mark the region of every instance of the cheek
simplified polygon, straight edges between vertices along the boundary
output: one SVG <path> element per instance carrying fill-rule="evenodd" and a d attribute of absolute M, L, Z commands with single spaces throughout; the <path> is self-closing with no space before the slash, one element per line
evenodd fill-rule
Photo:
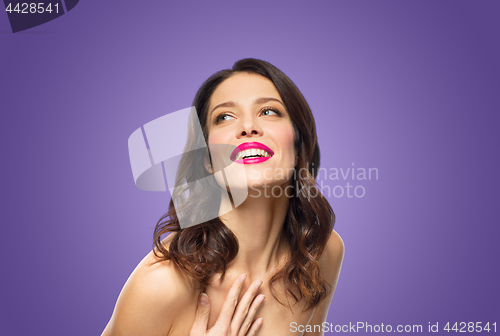
<path fill-rule="evenodd" d="M 208 144 L 211 144 L 218 143 L 218 140 L 220 140 L 218 134 L 217 136 L 217 132 L 210 132 L 208 136 Z"/>
<path fill-rule="evenodd" d="M 233 151 L 236 147 L 230 144 L 230 140 L 228 136 L 227 132 L 219 132 L 215 131 L 208 134 L 208 148 L 214 170 L 218 171 L 228 166 L 233 162 L 229 160 Z"/>
<path fill-rule="evenodd" d="M 282 153 L 287 159 L 291 159 L 293 163 L 295 160 L 295 154 L 294 135 L 294 131 L 292 125 L 288 125 L 290 126 L 280 128 L 275 130 L 274 135 L 275 135 L 275 139 L 279 139 L 279 143 L 276 144 L 282 149 Z"/>
<path fill-rule="evenodd" d="M 227 127 L 223 129 L 217 128 L 210 130 L 209 129 L 208 138 L 208 144 L 226 144 L 230 143 L 231 139 L 231 135 L 233 134 L 231 129 Z"/>

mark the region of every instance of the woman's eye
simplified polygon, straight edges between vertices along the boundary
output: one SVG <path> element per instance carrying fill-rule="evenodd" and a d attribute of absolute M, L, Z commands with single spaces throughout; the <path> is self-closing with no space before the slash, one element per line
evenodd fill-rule
<path fill-rule="evenodd" d="M 281 115 L 277 110 L 269 108 L 266 108 L 262 110 L 261 114 L 264 115 L 268 116 L 271 115 L 276 115 L 280 116 Z"/>
<path fill-rule="evenodd" d="M 230 115 L 226 114 L 223 113 L 223 114 L 218 115 L 215 121 L 215 123 L 217 123 L 228 120 L 231 118 L 234 118 Z"/>

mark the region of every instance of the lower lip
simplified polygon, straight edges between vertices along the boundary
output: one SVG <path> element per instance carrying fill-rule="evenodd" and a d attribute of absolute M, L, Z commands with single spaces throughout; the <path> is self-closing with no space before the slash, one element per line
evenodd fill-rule
<path fill-rule="evenodd" d="M 257 157 L 259 158 L 242 159 L 234 161 L 235 163 L 244 164 L 255 164 L 264 162 L 271 158 L 272 157 Z"/>

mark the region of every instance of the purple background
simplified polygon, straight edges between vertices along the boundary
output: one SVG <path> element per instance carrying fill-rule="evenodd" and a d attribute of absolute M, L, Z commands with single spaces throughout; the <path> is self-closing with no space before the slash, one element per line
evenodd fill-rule
<path fill-rule="evenodd" d="M 0 14 L 0 95 L 2 159 L 0 335 L 99 335 L 107 324 L 122 286 L 139 261 L 150 251 L 154 226 L 166 209 L 169 194 L 141 191 L 134 186 L 126 141 L 134 130 L 153 119 L 190 106 L 196 90 L 209 75 L 247 56 L 268 60 L 286 73 L 304 93 L 316 117 L 324 168 L 377 167 L 379 180 L 349 182 L 366 187 L 364 198 L 329 198 L 337 217 L 336 230 L 344 238 L 346 253 L 340 278 L 327 320 L 332 323 L 417 324 L 456 322 L 500 322 L 499 218 L 494 208 L 499 205 L 500 45 L 500 1 L 409 1 L 263 2 L 228 2 L 172 3 L 156 1 L 84 1 L 64 16 L 36 28 L 12 34 L 6 14 Z M 332 187 L 347 181 L 325 181 Z"/>

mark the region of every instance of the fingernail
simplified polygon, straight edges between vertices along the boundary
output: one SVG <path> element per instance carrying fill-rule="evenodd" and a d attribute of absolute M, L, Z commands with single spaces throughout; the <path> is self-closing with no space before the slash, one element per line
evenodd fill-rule
<path fill-rule="evenodd" d="M 263 318 L 259 318 L 257 322 L 258 325 L 260 326 L 262 324 L 263 320 Z"/>
<path fill-rule="evenodd" d="M 259 281 L 256 281 L 254 285 L 257 290 L 260 286 L 261 286 L 263 282 L 261 280 L 257 280 Z"/>
<path fill-rule="evenodd" d="M 204 306 L 208 306 L 209 304 L 208 296 L 204 293 L 203 292 L 200 296 L 199 300 L 200 304 Z"/>
<path fill-rule="evenodd" d="M 240 278 L 240 282 L 243 283 L 246 279 L 247 275 L 245 274 L 243 274 Z"/>
<path fill-rule="evenodd" d="M 264 301 L 265 297 L 264 293 L 263 295 L 262 293 L 259 297 L 259 302 L 262 303 Z"/>

